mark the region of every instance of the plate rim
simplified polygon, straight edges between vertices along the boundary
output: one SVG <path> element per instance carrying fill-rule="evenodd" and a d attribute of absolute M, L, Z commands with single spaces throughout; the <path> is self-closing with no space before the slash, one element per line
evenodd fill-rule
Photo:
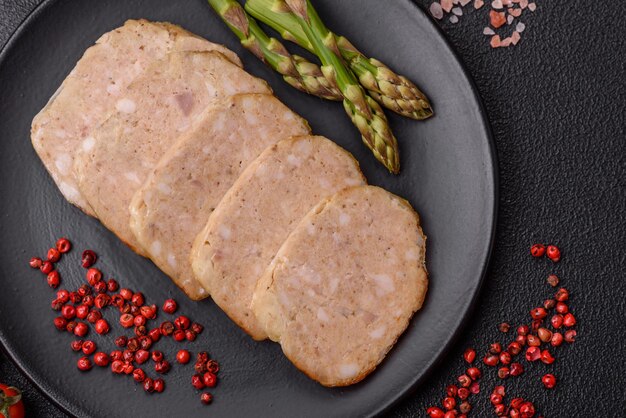
<path fill-rule="evenodd" d="M 490 208 L 492 213 L 489 239 L 487 244 L 481 251 L 483 261 L 477 285 L 474 290 L 466 309 L 454 326 L 455 330 L 442 345 L 440 349 L 425 367 L 426 371 L 406 384 L 394 397 L 367 415 L 369 417 L 379 416 L 391 410 L 416 390 L 435 370 L 449 353 L 462 332 L 476 306 L 479 297 L 486 280 L 487 274 L 491 263 L 496 234 L 499 208 L 499 176 L 497 151 L 492 129 L 488 114 L 475 82 L 465 64 L 461 59 L 459 54 L 441 27 L 432 19 L 428 13 L 413 0 L 395 0 L 405 5 L 410 12 L 417 15 L 442 39 L 462 73 L 470 88 L 473 99 L 477 103 L 482 127 L 485 133 L 488 145 L 488 156 L 491 161 L 491 176 L 493 184 L 493 203 Z M 4 62 L 8 53 L 36 17 L 55 4 L 59 0 L 44 0 L 24 17 L 0 50 L 0 65 Z M 72 417 L 77 417 L 70 409 L 52 396 L 40 385 L 27 369 L 23 367 L 4 341 L 4 336 L 0 332 L 0 349 L 29 382 L 47 399 L 64 413 Z"/>
<path fill-rule="evenodd" d="M 488 114 L 476 84 L 465 64 L 443 30 L 433 19 L 427 11 L 423 9 L 413 0 L 395 0 L 406 4 L 413 9 L 413 13 L 422 14 L 429 26 L 442 38 L 444 43 L 451 53 L 454 60 L 461 70 L 471 90 L 472 96 L 478 106 L 478 111 L 488 143 L 488 154 L 491 161 L 491 174 L 493 181 L 493 205 L 491 206 L 492 214 L 489 242 L 483 250 L 483 261 L 479 279 L 465 311 L 455 325 L 455 330 L 445 342 L 442 347 L 426 367 L 426 371 L 421 376 L 413 379 L 399 392 L 397 396 L 386 404 L 371 412 L 370 417 L 380 416 L 391 410 L 408 397 L 411 393 L 415 392 L 420 385 L 434 373 L 436 366 L 440 365 L 451 350 L 453 345 L 459 338 L 472 313 L 475 309 L 481 292 L 483 288 L 490 265 L 495 244 L 499 206 L 499 167 L 495 140 Z"/>

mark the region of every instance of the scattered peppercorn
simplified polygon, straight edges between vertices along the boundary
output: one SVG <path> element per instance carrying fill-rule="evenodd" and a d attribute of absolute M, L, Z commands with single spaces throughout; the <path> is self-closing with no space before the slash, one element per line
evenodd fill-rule
<path fill-rule="evenodd" d="M 559 282 L 559 279 L 556 275 L 552 274 L 548 276 L 547 281 L 552 287 L 556 287 L 557 286 Z"/>
<path fill-rule="evenodd" d="M 185 364 L 189 363 L 191 357 L 189 351 L 184 349 L 180 350 L 179 350 L 176 356 L 177 362 L 181 364 Z"/>
<path fill-rule="evenodd" d="M 144 371 L 142 369 L 136 368 L 133 372 L 133 379 L 138 383 L 142 383 L 146 379 L 146 375 Z"/>
<path fill-rule="evenodd" d="M 563 318 L 563 325 L 566 327 L 572 327 L 576 324 L 576 320 L 573 314 L 571 313 L 567 313 Z"/>
<path fill-rule="evenodd" d="M 104 367 L 108 366 L 110 359 L 109 355 L 103 352 L 99 352 L 94 355 L 94 362 L 96 365 L 100 367 Z"/>
<path fill-rule="evenodd" d="M 150 393 L 154 392 L 154 383 L 153 379 L 149 378 L 145 378 L 144 382 L 143 383 L 143 387 L 146 392 Z"/>
<path fill-rule="evenodd" d="M 216 375 L 210 372 L 206 372 L 203 376 L 203 382 L 205 386 L 205 387 L 209 387 L 211 388 L 215 387 L 217 383 L 217 379 Z"/>
<path fill-rule="evenodd" d="M 92 366 L 92 364 L 91 360 L 87 357 L 81 357 L 77 362 L 77 366 L 80 371 L 87 371 L 91 370 Z"/>
<path fill-rule="evenodd" d="M 206 392 L 205 392 L 201 394 L 201 402 L 206 405 L 210 404 L 212 402 L 213 398 L 213 397 L 210 393 Z M 428 414 L 432 417 L 439 417 L 437 416 Z"/>
<path fill-rule="evenodd" d="M 59 261 L 61 257 L 61 255 L 60 251 L 55 248 L 50 248 L 47 253 L 47 261 L 52 262 L 50 263 L 55 263 Z"/>
<path fill-rule="evenodd" d="M 58 270 L 54 270 L 47 274 L 47 282 L 49 286 L 53 289 L 57 289 L 60 284 L 61 278 L 59 273 Z"/>
<path fill-rule="evenodd" d="M 569 330 L 565 332 L 564 336 L 564 340 L 569 343 L 573 343 L 575 341 L 577 334 L 578 333 L 574 330 Z"/>
<path fill-rule="evenodd" d="M 194 322 L 191 326 L 191 330 L 197 335 L 201 334 L 204 329 L 204 328 L 201 324 L 195 323 Z"/>
<path fill-rule="evenodd" d="M 120 324 L 125 328 L 129 328 L 133 326 L 134 324 L 134 318 L 131 314 L 125 313 L 127 314 L 123 314 L 120 318 Z"/>
<path fill-rule="evenodd" d="M 61 253 L 66 253 L 70 251 L 71 249 L 71 242 L 66 238 L 60 238 L 56 243 L 56 249 Z"/>
<path fill-rule="evenodd" d="M 556 262 L 560 261 L 561 253 L 559 249 L 559 248 L 554 245 L 549 245 L 547 248 L 546 253 L 547 257 L 554 262 Z"/>
<path fill-rule="evenodd" d="M 164 391 L 165 387 L 165 383 L 163 379 L 159 378 L 158 378 L 154 380 L 154 388 L 155 392 L 160 393 L 161 393 Z"/>
<path fill-rule="evenodd" d="M 67 320 L 63 317 L 56 317 L 53 322 L 54 322 L 54 326 L 60 331 L 65 331 L 67 326 Z"/>
<path fill-rule="evenodd" d="M 99 319 L 95 324 L 95 332 L 101 335 L 106 334 L 110 331 L 110 327 L 108 323 L 105 319 Z"/>
<path fill-rule="evenodd" d="M 546 247 L 542 244 L 534 244 L 533 246 L 532 244 L 530 251 L 532 256 L 535 257 L 543 257 L 546 252 Z"/>
<path fill-rule="evenodd" d="M 166 321 L 161 324 L 160 328 L 161 334 L 165 336 L 169 336 L 173 334 L 175 329 L 174 325 L 171 321 Z"/>
<path fill-rule="evenodd" d="M 541 380 L 543 384 L 547 389 L 551 389 L 555 387 L 556 385 L 556 378 L 554 375 L 550 374 L 545 374 L 541 379 Z"/>
<path fill-rule="evenodd" d="M 512 363 L 510 366 L 510 375 L 513 376 L 517 376 L 521 375 L 524 371 L 523 366 L 519 363 Z"/>
<path fill-rule="evenodd" d="M 37 257 L 32 257 L 29 262 L 30 267 L 34 269 L 40 269 L 42 265 L 42 261 L 41 258 Z"/>
<path fill-rule="evenodd" d="M 555 297 L 555 299 L 559 302 L 564 302 L 568 300 L 569 298 L 569 293 L 567 289 L 565 288 L 561 288 L 556 292 Z"/>
<path fill-rule="evenodd" d="M 179 329 L 179 330 L 174 331 L 173 336 L 173 337 L 175 341 L 180 342 L 184 341 L 186 337 L 185 335 L 185 331 Z"/>
<path fill-rule="evenodd" d="M 146 363 L 152 357 L 155 362 L 155 372 L 165 374 L 171 369 L 171 365 L 160 351 L 149 352 L 150 348 L 164 336 L 174 336 L 175 341 L 194 341 L 205 328 L 200 324 L 191 322 L 189 318 L 183 315 L 178 316 L 173 323 L 168 321 L 149 331 L 147 327 L 149 321 L 157 318 L 157 308 L 155 304 L 147 305 L 144 294 L 127 288 L 120 289 L 118 282 L 114 279 L 103 280 L 103 273 L 92 265 L 96 264 L 97 256 L 92 250 L 86 250 L 82 253 L 81 264 L 86 270 L 86 282 L 74 291 L 60 289 L 51 303 L 52 309 L 60 312 L 61 316 L 54 318 L 54 326 L 60 331 L 66 331 L 80 338 L 88 334 L 90 327 L 84 320 L 93 325 L 95 332 L 102 335 L 110 332 L 110 326 L 107 320 L 103 319 L 102 311 L 109 306 L 117 307 L 120 313 L 119 323 L 126 328 L 134 327 L 135 337 L 118 336 L 114 343 L 125 351 L 116 350 L 110 353 L 96 352 L 97 346 L 94 341 L 74 340 L 71 345 L 73 351 L 82 352 L 85 356 L 77 360 L 77 367 L 82 371 L 89 371 L 95 364 L 100 367 L 110 366 L 113 373 L 118 374 L 132 375 L 137 382 L 142 383 L 145 391 L 159 393 L 165 391 L 165 380 L 161 378 L 155 379 L 148 378 L 143 370 L 134 366 Z M 57 288 L 61 281 L 60 271 L 54 269 L 61 256 L 71 250 L 72 244 L 66 237 L 56 241 L 55 247 L 49 249 L 45 261 L 38 257 L 32 257 L 29 262 L 30 267 L 38 269 L 47 276 L 47 281 L 51 288 Z M 216 386 L 219 363 L 209 358 L 207 352 L 200 352 L 194 370 L 201 370 L 193 381 L 196 386 L 211 387 Z M 165 313 L 174 314 L 178 309 L 178 304 L 172 299 L 167 299 L 162 307 Z M 176 357 L 179 364 L 188 364 L 192 357 L 188 350 L 179 350 Z M 212 395 L 207 392 L 203 397 L 203 402 L 208 403 L 212 400 Z M 478 382 L 471 384 L 472 393 L 478 393 Z M 475 379 L 481 374 L 470 370 Z M 93 354 L 93 361 L 88 358 Z"/>
<path fill-rule="evenodd" d="M 545 318 L 547 315 L 547 313 L 545 309 L 541 307 L 539 307 L 531 310 L 530 313 L 531 317 L 536 320 L 539 319 L 539 320 Z"/>
<path fill-rule="evenodd" d="M 53 272 L 54 267 L 53 263 L 49 261 L 43 261 L 40 267 L 40 271 L 44 274 L 49 274 L 52 270 Z"/>
<path fill-rule="evenodd" d="M 188 317 L 182 315 L 175 319 L 174 324 L 176 328 L 183 331 L 189 329 L 191 325 L 191 322 Z"/>
<path fill-rule="evenodd" d="M 203 389 L 205 387 L 204 384 L 203 376 L 200 374 L 196 374 L 192 376 L 191 383 L 193 387 L 199 390 Z"/>
<path fill-rule="evenodd" d="M 87 268 L 89 268 L 94 265 L 97 259 L 96 253 L 90 250 L 86 250 L 82 253 L 82 257 L 81 261 L 82 267 Z"/>

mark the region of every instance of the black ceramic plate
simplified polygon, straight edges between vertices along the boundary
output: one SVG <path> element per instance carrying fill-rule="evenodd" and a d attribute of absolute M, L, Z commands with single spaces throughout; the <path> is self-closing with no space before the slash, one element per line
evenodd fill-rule
<path fill-rule="evenodd" d="M 358 46 L 419 83 L 432 100 L 437 116 L 423 123 L 390 115 L 390 120 L 401 146 L 402 174 L 391 176 L 373 159 L 337 103 L 326 102 L 295 91 L 243 49 L 203 0 L 66 0 L 45 2 L 24 22 L 0 56 L 0 232 L 0 341 L 14 362 L 54 401 L 72 415 L 99 417 L 146 416 L 156 417 L 235 416 L 303 417 L 308 416 L 365 416 L 382 412 L 423 379 L 448 347 L 471 307 L 479 289 L 486 268 L 493 237 L 496 200 L 495 156 L 486 118 L 475 89 L 459 61 L 435 25 L 410 0 L 315 0 L 321 15 L 332 29 L 347 36 Z M 153 264 L 130 251 L 94 219 L 81 213 L 62 198 L 31 147 L 29 136 L 31 119 L 40 110 L 83 53 L 101 34 L 123 24 L 129 17 L 171 21 L 216 42 L 224 43 L 240 54 L 248 71 L 269 81 L 279 98 L 309 121 L 315 132 L 332 138 L 355 155 L 369 181 L 408 199 L 421 215 L 428 242 L 427 261 L 431 282 L 424 309 L 415 316 L 407 331 L 377 371 L 360 384 L 344 389 L 325 389 L 298 371 L 283 357 L 279 346 L 271 342 L 255 343 L 241 331 L 209 300 L 192 303 Z M 206 331 L 189 348 L 195 352 L 205 348 L 222 363 L 221 382 L 214 391 L 215 401 L 209 408 L 202 405 L 190 382 L 192 366 L 174 368 L 167 378 L 167 389 L 163 394 L 148 396 L 130 379 L 112 375 L 108 369 L 82 374 L 76 370 L 77 355 L 70 351 L 70 337 L 53 329 L 50 305 L 53 295 L 40 274 L 26 265 L 31 255 L 42 255 L 59 236 L 70 236 L 76 248 L 60 265 L 64 287 L 76 288 L 85 274 L 78 261 L 83 248 L 93 248 L 102 256 L 98 266 L 128 287 L 143 290 L 150 300 L 159 303 L 171 296 L 181 302 L 181 311 L 206 324 Z M 111 351 L 113 343 L 94 335 L 100 348 Z M 176 347 L 170 339 L 161 346 L 172 353 Z M 112 311 L 107 318 L 117 324 Z"/>

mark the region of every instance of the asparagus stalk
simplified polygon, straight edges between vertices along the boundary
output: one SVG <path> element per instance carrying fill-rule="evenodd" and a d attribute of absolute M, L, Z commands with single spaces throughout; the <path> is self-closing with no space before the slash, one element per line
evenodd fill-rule
<path fill-rule="evenodd" d="M 373 58 L 369 58 L 355 48 L 347 38 L 333 34 L 340 53 L 372 97 L 385 107 L 404 116 L 419 120 L 425 119 L 433 115 L 429 101 L 419 88 L 406 77 L 396 74 L 383 63 Z M 284 0 L 247 0 L 246 9 L 251 15 L 272 27 L 280 33 L 283 38 L 294 42 L 314 53 L 314 48 L 293 14 L 289 13 L 289 8 Z M 317 15 L 310 2 L 309 8 Z"/>
<path fill-rule="evenodd" d="M 385 115 L 381 108 L 376 101 L 366 94 L 353 73 L 348 69 L 339 52 L 335 37 L 324 25 L 307 0 L 288 0 L 283 3 L 273 3 L 286 7 L 284 12 L 291 12 L 307 38 L 311 44 L 314 51 L 322 63 L 321 69 L 326 78 L 335 84 L 342 93 L 344 109 L 360 132 L 364 143 L 371 149 L 375 157 L 393 173 L 399 173 L 399 159 L 397 142 L 390 129 Z"/>
<path fill-rule="evenodd" d="M 343 98 L 338 89 L 325 78 L 318 65 L 310 62 L 302 57 L 290 54 L 281 42 L 274 38 L 270 38 L 259 26 L 255 20 L 246 14 L 242 6 L 235 0 L 207 0 L 211 6 L 240 40 L 243 46 L 268 65 L 283 76 L 284 80 L 293 87 L 299 90 L 325 99 L 339 101 Z"/>

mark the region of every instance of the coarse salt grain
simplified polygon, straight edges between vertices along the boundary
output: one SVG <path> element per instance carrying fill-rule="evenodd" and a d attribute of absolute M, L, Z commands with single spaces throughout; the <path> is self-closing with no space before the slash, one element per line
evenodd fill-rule
<path fill-rule="evenodd" d="M 436 19 L 442 19 L 443 15 L 443 11 L 441 6 L 439 3 L 435 2 L 431 4 L 430 8 L 430 12 L 432 16 Z"/>
<path fill-rule="evenodd" d="M 506 47 L 517 44 L 521 39 L 521 34 L 525 29 L 525 24 L 515 20 L 523 14 L 523 10 L 527 8 L 533 12 L 536 8 L 536 3 L 529 3 L 529 0 L 491 0 L 491 8 L 489 11 L 489 21 L 491 26 L 483 27 L 483 34 L 487 36 L 491 36 L 490 42 L 491 48 Z M 471 3 L 472 0 L 435 0 L 430 6 L 430 12 L 435 19 L 442 19 L 446 13 L 451 12 L 448 18 L 450 23 L 455 24 L 459 22 L 459 17 L 463 15 L 463 7 Z M 509 36 L 503 38 L 495 31 L 506 24 L 515 26 L 514 32 L 509 32 Z M 475 9 L 481 8 L 484 4 L 485 0 L 473 0 L 473 4 Z"/>
<path fill-rule="evenodd" d="M 491 39 L 490 44 L 492 48 L 496 48 L 500 46 L 501 40 L 499 35 L 494 35 Z"/>
<path fill-rule="evenodd" d="M 521 38 L 520 34 L 518 31 L 514 31 L 511 37 L 512 41 L 511 41 L 513 45 L 517 45 L 517 44 Z"/>

